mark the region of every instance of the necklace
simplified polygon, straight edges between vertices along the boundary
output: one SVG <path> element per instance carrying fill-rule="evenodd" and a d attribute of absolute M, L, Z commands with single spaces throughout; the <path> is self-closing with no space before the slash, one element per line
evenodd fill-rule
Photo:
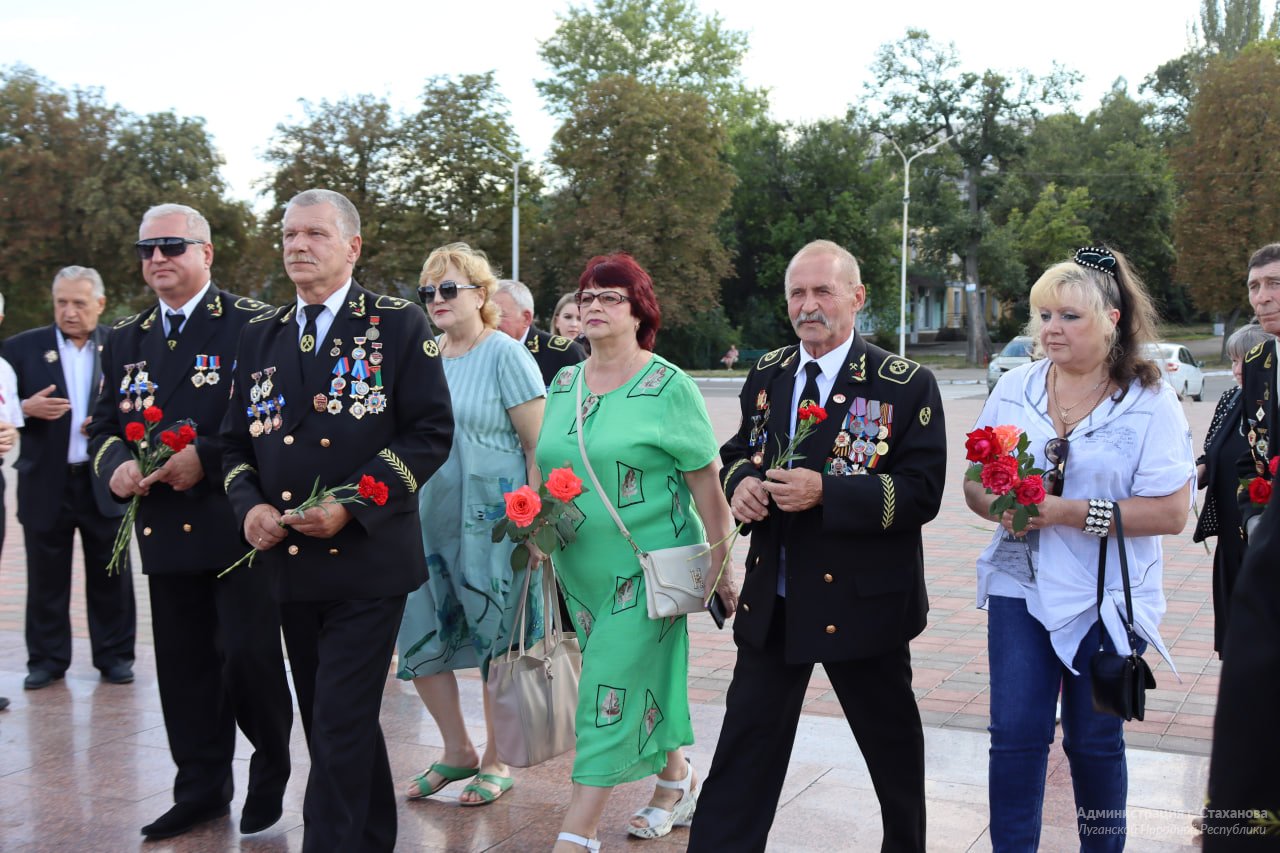
<path fill-rule="evenodd" d="M 470 352 L 484 335 L 487 329 L 482 323 L 479 333 L 473 339 L 468 347 L 462 352 L 447 356 L 453 358 L 458 358 L 463 356 Z M 446 331 L 445 336 L 446 340 L 444 349 L 455 344 L 452 338 Z"/>
<path fill-rule="evenodd" d="M 1073 405 L 1064 409 L 1060 404 L 1057 383 L 1057 367 L 1053 364 L 1051 382 L 1055 405 L 1058 409 L 1061 420 L 1064 426 L 1070 427 L 1084 420 L 1101 401 L 1106 392 L 1106 387 L 1109 377 L 1105 376 L 1083 397 Z M 1093 404 L 1079 417 L 1073 419 L 1069 418 L 1069 413 L 1088 399 L 1093 399 Z M 1092 396 L 1101 388 L 1102 392 L 1095 397 Z"/>

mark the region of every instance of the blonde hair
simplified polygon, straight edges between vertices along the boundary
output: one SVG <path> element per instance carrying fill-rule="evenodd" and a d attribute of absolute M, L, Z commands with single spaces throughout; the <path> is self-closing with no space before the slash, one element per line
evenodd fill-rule
<path fill-rule="evenodd" d="M 1024 333 L 1032 337 L 1037 357 L 1044 354 L 1040 341 L 1041 321 L 1038 310 L 1047 305 L 1073 304 L 1083 309 L 1104 332 L 1108 347 L 1106 358 L 1110 378 L 1120 387 L 1119 398 L 1123 397 L 1132 381 L 1136 378 L 1143 387 L 1157 387 L 1161 381 L 1159 369 L 1147 357 L 1143 347 L 1156 339 L 1156 312 L 1142 282 L 1121 253 L 1107 247 L 1116 260 L 1115 275 L 1080 265 L 1073 260 L 1059 263 L 1046 270 L 1032 287 L 1029 295 L 1030 319 Z M 1108 314 L 1114 308 L 1121 313 L 1113 325 Z"/>
<path fill-rule="evenodd" d="M 468 279 L 468 283 L 479 286 L 484 298 L 480 311 L 482 322 L 486 328 L 497 329 L 502 312 L 491 298 L 497 287 L 497 279 L 485 253 L 462 242 L 454 242 L 438 248 L 432 251 L 425 262 L 420 275 L 419 284 L 442 281 L 447 265 L 452 264 Z"/>
<path fill-rule="evenodd" d="M 576 292 L 572 292 L 564 294 L 560 297 L 555 306 L 551 321 L 551 331 L 555 334 L 564 336 L 564 333 L 558 330 L 559 315 L 568 304 L 575 301 L 577 296 Z"/>

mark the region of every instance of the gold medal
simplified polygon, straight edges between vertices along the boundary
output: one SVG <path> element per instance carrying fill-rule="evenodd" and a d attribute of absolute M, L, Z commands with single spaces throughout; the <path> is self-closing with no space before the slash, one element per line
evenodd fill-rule
<path fill-rule="evenodd" d="M 260 420 L 255 420 L 249 424 L 249 430 L 251 437 L 256 438 L 260 437 L 263 432 L 263 426 Z"/>
<path fill-rule="evenodd" d="M 877 443 L 875 447 L 875 453 L 878 455 L 884 455 L 888 453 L 889 449 L 888 443 L 882 440 Z"/>

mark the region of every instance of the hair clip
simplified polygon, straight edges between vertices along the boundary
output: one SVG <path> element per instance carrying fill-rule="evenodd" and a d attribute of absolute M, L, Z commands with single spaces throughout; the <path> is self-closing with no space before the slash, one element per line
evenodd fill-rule
<path fill-rule="evenodd" d="M 1092 246 L 1079 248 L 1074 255 L 1074 262 L 1079 265 L 1106 273 L 1115 279 L 1117 263 L 1115 256 L 1104 246 Z"/>

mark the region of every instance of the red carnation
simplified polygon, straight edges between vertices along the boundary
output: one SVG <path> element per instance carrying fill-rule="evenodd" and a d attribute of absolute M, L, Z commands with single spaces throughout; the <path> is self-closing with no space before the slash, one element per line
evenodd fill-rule
<path fill-rule="evenodd" d="M 1269 471 L 1272 476 L 1276 476 L 1278 468 L 1280 468 L 1280 456 L 1276 456 L 1271 459 L 1269 465 Z"/>
<path fill-rule="evenodd" d="M 363 475 L 358 485 L 357 490 L 360 497 L 371 500 L 377 505 L 382 506 L 387 502 L 389 491 L 387 486 L 370 475 Z"/>
<path fill-rule="evenodd" d="M 811 410 L 809 406 L 802 406 L 798 409 L 797 414 L 798 420 L 802 422 L 810 417 L 810 412 Z"/>
<path fill-rule="evenodd" d="M 197 436 L 196 430 L 191 426 L 187 424 L 183 424 L 178 431 L 178 437 L 181 441 L 184 447 L 193 442 Z"/>
<path fill-rule="evenodd" d="M 145 436 L 145 428 L 142 423 L 134 421 L 126 424 L 125 431 L 125 436 L 128 441 L 135 442 L 141 441 Z"/>
<path fill-rule="evenodd" d="M 1016 488 L 1016 499 L 1018 503 L 1024 506 L 1038 505 L 1044 501 L 1046 494 L 1043 484 L 1041 475 L 1029 475 Z"/>
<path fill-rule="evenodd" d="M 160 435 L 160 441 L 175 453 L 182 449 L 180 441 L 176 432 L 168 430 L 164 430 Z"/>
<path fill-rule="evenodd" d="M 967 433 L 965 446 L 967 460 L 971 462 L 988 463 L 1000 454 L 1001 446 L 999 439 L 993 429 L 989 426 Z"/>
<path fill-rule="evenodd" d="M 810 408 L 810 417 L 815 418 L 817 422 L 821 422 L 828 418 L 824 408 L 815 405 Z"/>
<path fill-rule="evenodd" d="M 1255 477 L 1250 482 L 1248 488 L 1251 502 L 1255 504 L 1266 504 L 1270 500 L 1272 491 L 1272 486 L 1271 482 L 1260 477 Z"/>
<path fill-rule="evenodd" d="M 153 406 L 143 409 L 143 418 L 150 423 L 157 423 L 163 418 L 163 412 L 159 407 Z"/>
<path fill-rule="evenodd" d="M 1010 456 L 1000 456 L 984 464 L 981 476 L 981 481 L 984 487 L 994 494 L 1000 496 L 1019 486 L 1018 469 L 1017 460 Z"/>
<path fill-rule="evenodd" d="M 376 505 L 381 506 L 385 505 L 389 497 L 389 489 L 385 483 L 380 482 L 376 483 L 371 498 Z"/>

